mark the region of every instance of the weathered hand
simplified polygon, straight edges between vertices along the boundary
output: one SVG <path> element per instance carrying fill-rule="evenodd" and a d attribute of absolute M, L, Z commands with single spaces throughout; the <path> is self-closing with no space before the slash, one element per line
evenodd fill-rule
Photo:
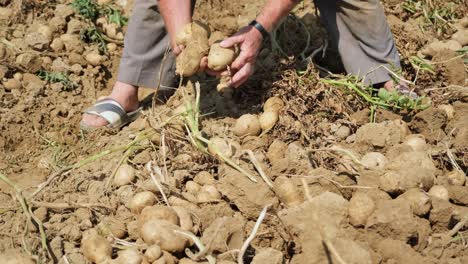
<path fill-rule="evenodd" d="M 220 46 L 226 48 L 239 44 L 240 52 L 239 56 L 237 57 L 231 65 L 231 71 L 235 73 L 232 77 L 229 85 L 237 88 L 247 80 L 253 73 L 256 59 L 262 44 L 263 39 L 262 35 L 258 30 L 251 26 L 248 26 L 241 29 L 235 34 L 231 37 L 226 39 L 220 43 Z"/>

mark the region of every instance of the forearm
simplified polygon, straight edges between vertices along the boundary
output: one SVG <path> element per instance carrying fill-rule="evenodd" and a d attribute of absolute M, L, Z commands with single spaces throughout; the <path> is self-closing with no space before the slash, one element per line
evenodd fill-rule
<path fill-rule="evenodd" d="M 277 26 L 281 19 L 288 15 L 289 13 L 300 0 L 267 0 L 267 1 L 261 12 L 256 19 L 269 33 Z"/>
<path fill-rule="evenodd" d="M 165 23 L 168 32 L 171 39 L 171 44 L 174 48 L 175 44 L 175 37 L 178 32 L 183 28 L 183 26 L 191 22 L 191 0 L 155 0 L 159 2 L 159 9 Z"/>

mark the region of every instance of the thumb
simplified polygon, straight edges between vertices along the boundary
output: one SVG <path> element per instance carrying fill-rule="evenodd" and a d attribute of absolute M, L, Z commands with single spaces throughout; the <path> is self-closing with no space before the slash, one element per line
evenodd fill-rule
<path fill-rule="evenodd" d="M 223 48 L 228 48 L 234 46 L 236 44 L 240 43 L 244 41 L 244 39 L 243 35 L 236 35 L 238 36 L 233 36 L 226 39 L 222 41 L 219 45 Z"/>

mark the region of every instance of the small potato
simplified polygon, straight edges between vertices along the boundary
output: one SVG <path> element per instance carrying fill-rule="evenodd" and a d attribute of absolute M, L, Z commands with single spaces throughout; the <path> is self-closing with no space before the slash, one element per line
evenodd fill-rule
<path fill-rule="evenodd" d="M 41 34 L 46 37 L 49 41 L 51 41 L 53 36 L 53 32 L 51 28 L 49 26 L 45 25 L 41 25 L 37 28 L 37 32 Z"/>
<path fill-rule="evenodd" d="M 20 89 L 21 88 L 21 84 L 18 80 L 14 79 L 7 79 L 6 81 L 2 83 L 5 89 L 6 90 L 8 91 Z"/>
<path fill-rule="evenodd" d="M 273 187 L 274 191 L 280 200 L 282 202 L 288 206 L 295 206 L 299 205 L 304 202 L 304 198 L 302 197 L 301 193 L 297 187 L 292 181 L 292 180 L 284 176 L 280 176 L 275 179 Z"/>
<path fill-rule="evenodd" d="M 193 224 L 192 217 L 189 211 L 183 207 L 179 206 L 174 206 L 170 207 L 177 213 L 179 219 L 180 225 L 180 226 L 183 230 L 193 232 Z"/>
<path fill-rule="evenodd" d="M 446 174 L 446 176 L 450 185 L 455 185 L 462 186 L 465 184 L 466 180 L 466 176 L 464 172 L 460 170 L 455 170 L 450 172 Z"/>
<path fill-rule="evenodd" d="M 220 154 L 224 157 L 229 158 L 233 155 L 233 151 L 232 148 L 226 140 L 222 138 L 216 137 L 210 139 L 210 143 L 208 145 L 208 152 L 215 156 L 216 156 Z"/>
<path fill-rule="evenodd" d="M 388 162 L 386 157 L 382 154 L 378 152 L 369 152 L 362 157 L 361 162 L 363 164 L 368 168 L 374 170 L 380 170 L 384 168 L 387 163 Z"/>
<path fill-rule="evenodd" d="M 208 41 L 208 38 L 210 34 L 210 31 L 208 26 L 199 21 L 193 21 L 193 22 L 184 26 L 183 29 L 176 34 L 176 42 L 178 45 L 182 45 L 186 46 L 190 44 L 190 42 L 202 39 Z"/>
<path fill-rule="evenodd" d="M 131 183 L 135 180 L 135 169 L 131 166 L 127 164 L 122 164 L 118 169 L 113 180 L 113 184 L 116 186 L 120 186 L 127 185 Z"/>
<path fill-rule="evenodd" d="M 267 111 L 267 112 L 262 113 L 259 117 L 260 126 L 264 132 L 268 131 L 274 127 L 274 126 L 277 122 L 279 118 L 278 112 Z"/>
<path fill-rule="evenodd" d="M 161 205 L 154 205 L 156 206 L 147 207 L 142 210 L 140 215 L 138 217 L 138 224 L 140 229 L 144 223 L 153 220 L 164 220 L 171 223 L 175 225 L 179 225 L 179 218 L 175 210 L 170 207 L 165 206 Z"/>
<path fill-rule="evenodd" d="M 197 198 L 201 198 L 202 201 L 199 200 L 199 202 L 205 202 L 217 200 L 221 199 L 221 195 L 217 189 L 214 185 L 204 185 L 201 189 L 199 194 L 197 197 Z"/>
<path fill-rule="evenodd" d="M 220 43 L 214 43 L 211 47 L 209 51 L 208 58 L 208 67 L 213 70 L 217 71 L 221 71 L 224 70 L 234 61 L 235 57 L 235 51 L 234 47 L 228 48 L 223 48 L 218 44 Z"/>
<path fill-rule="evenodd" d="M 405 145 L 410 146 L 413 151 L 426 151 L 428 148 L 426 141 L 423 135 L 417 134 L 413 134 L 406 137 L 404 142 L 402 143 Z"/>
<path fill-rule="evenodd" d="M 162 220 L 150 220 L 144 224 L 141 228 L 140 232 L 141 236 L 145 243 L 152 245 L 159 245 L 161 249 L 173 253 L 178 252 L 182 252 L 188 245 L 188 240 L 183 236 L 173 231 L 180 230 L 180 227 L 169 222 Z"/>
<path fill-rule="evenodd" d="M 112 217 L 108 217 L 104 219 L 97 225 L 97 228 L 101 234 L 106 236 L 111 235 L 117 238 L 121 239 L 125 237 L 127 233 L 125 223 Z"/>
<path fill-rule="evenodd" d="M 439 105 L 437 108 L 444 111 L 446 115 L 449 120 L 453 118 L 455 114 L 455 110 L 453 106 L 448 104 L 442 104 L 444 105 Z"/>
<path fill-rule="evenodd" d="M 233 131 L 236 136 L 245 136 L 249 135 L 254 136 L 258 136 L 261 132 L 261 128 L 259 120 L 257 116 L 255 115 L 249 114 L 245 114 L 238 118 L 234 126 Z"/>
<path fill-rule="evenodd" d="M 138 193 L 129 201 L 128 207 L 133 213 L 138 214 L 142 211 L 145 207 L 154 205 L 155 204 L 157 200 L 155 196 L 152 192 L 146 191 Z"/>
<path fill-rule="evenodd" d="M 201 60 L 204 54 L 199 51 L 199 50 L 188 47 L 187 47 L 177 56 L 176 63 L 176 73 L 184 77 L 189 77 L 195 74 L 196 74 L 199 69 Z"/>
<path fill-rule="evenodd" d="M 167 251 L 163 251 L 163 255 L 159 259 L 152 263 L 153 264 L 176 264 L 178 261 L 178 259 L 168 252 Z M 204 263 L 199 263 L 202 264 L 206 264 Z M 219 263 L 218 261 L 217 263 Z"/>
<path fill-rule="evenodd" d="M 94 263 L 100 263 L 110 259 L 112 252 L 112 248 L 109 242 L 103 237 L 99 235 L 93 230 L 88 233 L 83 235 L 83 238 L 81 242 L 81 249 L 85 258 Z"/>
<path fill-rule="evenodd" d="M 93 66 L 97 66 L 101 65 L 104 60 L 104 57 L 99 54 L 94 53 L 90 53 L 86 55 L 85 58 L 86 61 Z"/>
<path fill-rule="evenodd" d="M 448 190 L 443 186 L 439 185 L 435 185 L 429 190 L 428 194 L 430 197 L 439 199 L 447 201 L 449 200 L 449 195 Z"/>
<path fill-rule="evenodd" d="M 19 72 L 17 72 L 13 75 L 13 79 L 14 79 L 20 82 L 23 80 L 23 74 Z"/>
<path fill-rule="evenodd" d="M 108 43 L 106 46 L 108 51 L 111 52 L 113 52 L 117 50 L 117 44 L 113 43 Z"/>
<path fill-rule="evenodd" d="M 365 226 L 369 217 L 374 211 L 376 206 L 374 201 L 370 196 L 363 192 L 355 192 L 350 200 L 348 209 L 349 215 L 349 223 L 356 227 L 360 227 Z"/>
<path fill-rule="evenodd" d="M 278 97 L 272 97 L 268 99 L 267 100 L 264 104 L 263 109 L 265 112 L 270 111 L 275 112 L 279 112 L 284 106 L 284 102 Z"/>
<path fill-rule="evenodd" d="M 211 173 L 210 173 L 206 171 L 201 171 L 195 176 L 194 181 L 195 182 L 201 185 L 212 184 L 214 184 L 216 181 Z"/>
<path fill-rule="evenodd" d="M 128 249 L 122 250 L 118 252 L 118 256 L 113 262 L 113 264 L 140 264 L 143 262 L 143 258 L 139 251 L 133 248 Z"/>
<path fill-rule="evenodd" d="M 147 261 L 151 263 L 155 261 L 161 257 L 162 256 L 162 252 L 161 248 L 157 245 L 152 245 L 148 247 L 145 252 L 144 255 L 146 257 Z"/>
<path fill-rule="evenodd" d="M 400 119 L 396 119 L 392 122 L 400 128 L 400 134 L 404 136 L 407 136 L 411 134 L 410 130 L 409 129 L 408 124 L 404 121 Z"/>
<path fill-rule="evenodd" d="M 199 184 L 193 181 L 188 181 L 187 183 L 186 181 L 185 187 L 187 192 L 194 194 L 196 194 L 200 191 L 201 187 Z"/>

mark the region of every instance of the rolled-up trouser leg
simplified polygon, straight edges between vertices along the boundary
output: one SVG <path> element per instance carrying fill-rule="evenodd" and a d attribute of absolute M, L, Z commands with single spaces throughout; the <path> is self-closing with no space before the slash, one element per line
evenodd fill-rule
<path fill-rule="evenodd" d="M 168 52 L 164 61 L 165 52 L 169 45 L 170 41 L 169 36 L 166 31 L 164 22 L 159 12 L 157 0 L 136 0 L 133 9 L 125 37 L 123 55 L 122 54 L 117 80 L 127 84 L 142 87 L 153 88 L 157 86 L 159 81 L 159 76 L 161 76 L 161 89 L 168 86 L 170 87 L 174 85 L 175 71 L 175 58 L 172 52 Z M 163 66 L 163 70 L 159 71 L 161 66 Z"/>
<path fill-rule="evenodd" d="M 317 6 L 320 12 L 322 21 L 326 28 L 333 45 L 337 48 L 347 73 L 357 75 L 361 78 L 368 84 L 373 84 L 385 82 L 391 79 L 388 69 L 391 70 L 396 70 L 400 69 L 400 58 L 394 41 L 393 36 L 387 23 L 383 8 L 378 0 L 315 0 Z"/>

